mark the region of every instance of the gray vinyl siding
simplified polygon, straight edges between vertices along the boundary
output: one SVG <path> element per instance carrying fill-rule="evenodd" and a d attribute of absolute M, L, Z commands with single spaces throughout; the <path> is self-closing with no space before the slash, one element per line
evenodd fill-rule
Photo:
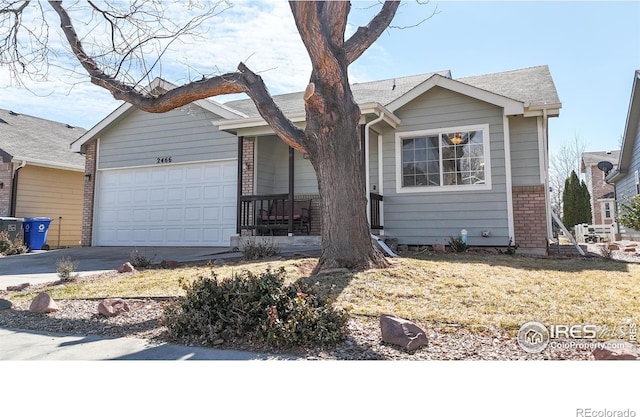
<path fill-rule="evenodd" d="M 633 147 L 631 160 L 628 171 L 624 172 L 624 177 L 615 184 L 616 188 L 617 213 L 621 213 L 620 208 L 622 204 L 628 204 L 630 199 L 636 195 L 635 172 L 636 170 L 640 171 L 640 123 L 636 130 L 636 136 Z M 632 229 L 625 228 L 624 226 L 619 225 L 621 237 L 624 239 L 640 240 L 640 231 L 636 231 Z M 624 140 L 633 140 L 630 136 Z"/>
<path fill-rule="evenodd" d="M 257 138 L 258 143 L 257 150 L 257 194 L 279 194 L 288 192 L 288 147 L 282 140 L 275 136 L 265 136 Z M 318 194 L 318 186 L 315 172 L 309 160 L 305 159 L 300 152 L 294 152 L 294 194 L 303 195 L 309 195 Z"/>
<path fill-rule="evenodd" d="M 144 112 L 136 109 L 126 116 L 100 137 L 100 143 L 98 169 L 155 165 L 159 157 L 171 157 L 171 163 L 178 163 L 237 158 L 237 139 L 234 135 L 220 131 L 211 121 L 221 118 L 195 105 L 189 105 L 169 112 L 157 114 Z"/>
<path fill-rule="evenodd" d="M 513 117 L 509 119 L 512 175 L 512 186 L 519 186 L 540 185 L 540 164 L 538 140 L 537 118 Z"/>
<path fill-rule="evenodd" d="M 378 150 L 378 133 L 372 130 L 370 133 L 369 161 L 369 172 L 370 188 L 371 192 L 378 192 L 379 188 Z"/>
<path fill-rule="evenodd" d="M 403 244 L 424 244 L 447 243 L 450 237 L 460 235 L 461 228 L 467 229 L 469 245 L 506 245 L 509 239 L 508 224 L 502 108 L 465 96 L 436 87 L 394 112 L 402 121 L 396 131 L 406 132 L 472 125 L 489 124 L 492 190 L 431 192 L 425 193 L 396 193 L 395 133 L 392 129 L 385 130 L 383 143 L 384 167 L 384 221 L 385 235 L 396 238 Z M 487 239 L 481 236 L 482 230 L 488 230 L 491 235 Z"/>

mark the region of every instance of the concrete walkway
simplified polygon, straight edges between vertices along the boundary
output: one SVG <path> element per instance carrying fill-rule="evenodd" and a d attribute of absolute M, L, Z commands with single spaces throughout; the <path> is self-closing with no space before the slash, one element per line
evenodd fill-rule
<path fill-rule="evenodd" d="M 223 360 L 227 361 L 238 360 L 294 360 L 299 358 L 293 356 L 264 354 L 241 351 L 203 348 L 163 343 L 159 344 L 153 343 L 143 339 L 129 338 L 110 338 L 95 336 L 76 336 L 60 335 L 15 329 L 0 328 L 0 360 L 151 360 Z"/>
<path fill-rule="evenodd" d="M 0 257 L 0 290 L 6 290 L 7 286 L 14 286 L 26 283 L 33 285 L 58 281 L 56 262 L 63 257 L 77 263 L 76 271 L 82 276 L 97 274 L 103 272 L 115 270 L 124 263 L 131 260 L 131 255 L 133 251 L 151 260 L 153 264 L 158 264 L 164 260 L 172 260 L 182 263 L 234 258 L 242 258 L 242 253 L 233 251 L 228 247 L 81 247 L 46 251 L 37 251 L 26 254 Z M 318 247 L 281 247 L 282 254 L 295 252 L 306 253 L 317 256 L 320 252 Z"/>

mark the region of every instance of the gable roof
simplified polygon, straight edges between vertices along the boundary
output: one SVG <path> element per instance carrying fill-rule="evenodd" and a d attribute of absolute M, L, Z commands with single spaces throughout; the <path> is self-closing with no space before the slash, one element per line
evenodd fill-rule
<path fill-rule="evenodd" d="M 533 109 L 545 107 L 560 108 L 561 104 L 549 70 L 548 66 L 544 65 L 510 71 L 473 76 L 456 79 L 463 83 L 513 99 L 525 103 L 526 107 Z"/>
<path fill-rule="evenodd" d="M 622 173 L 626 173 L 631 163 L 633 155 L 634 145 L 640 133 L 638 131 L 640 124 L 640 70 L 636 70 L 634 76 L 629 108 L 624 133 L 622 148 L 618 165 L 619 166 L 618 170 Z"/>
<path fill-rule="evenodd" d="M 353 83 L 351 87 L 356 104 L 373 103 L 388 104 L 405 94 L 435 74 L 445 77 L 451 77 L 450 71 L 441 71 L 434 73 L 429 73 L 395 78 L 361 83 Z M 273 96 L 274 101 L 285 114 L 300 114 L 305 112 L 303 96 L 304 91 L 277 95 Z M 260 117 L 258 110 L 251 99 L 232 100 L 224 104 L 229 107 L 237 110 L 245 114 L 250 118 Z"/>
<path fill-rule="evenodd" d="M 99 122 L 83 135 L 70 144 L 70 149 L 74 152 L 82 152 L 82 146 L 90 140 L 98 136 L 119 120 L 131 112 L 135 110 L 135 107 L 126 101 L 106 117 Z M 226 119 L 244 118 L 248 116 L 237 110 L 210 99 L 202 99 L 192 103 L 210 112 Z M 158 91 L 167 91 L 176 88 L 176 85 L 160 78 L 156 78 L 147 86 L 142 88 L 143 93 L 151 94 Z"/>
<path fill-rule="evenodd" d="M 436 85 L 455 90 L 503 106 L 519 102 L 526 108 L 533 110 L 544 108 L 560 109 L 561 105 L 548 66 L 545 65 L 517 70 L 456 79 L 452 79 L 450 71 L 442 71 L 362 83 L 352 83 L 352 89 L 356 103 L 361 104 L 375 102 L 387 107 L 392 111 Z M 287 114 L 304 114 L 303 91 L 273 96 L 275 103 Z M 251 99 L 244 99 L 226 102 L 226 106 L 240 111 L 252 119 L 260 116 Z"/>
<path fill-rule="evenodd" d="M 85 158 L 69 150 L 70 143 L 86 132 L 83 128 L 70 126 L 62 123 L 0 109 L 0 153 L 7 162 L 11 161 L 20 163 L 24 162 L 34 165 L 78 171 L 84 171 Z"/>

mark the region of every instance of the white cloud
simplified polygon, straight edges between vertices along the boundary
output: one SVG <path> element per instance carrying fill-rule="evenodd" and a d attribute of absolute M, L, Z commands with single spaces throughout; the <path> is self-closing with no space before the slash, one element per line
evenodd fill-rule
<path fill-rule="evenodd" d="M 162 64 L 155 68 L 149 77 L 161 76 L 169 81 L 179 84 L 211 75 L 233 71 L 242 60 L 254 71 L 260 73 L 272 94 L 304 90 L 309 78 L 311 67 L 307 52 L 298 34 L 288 3 L 281 1 L 254 2 L 239 1 L 233 3 L 233 7 L 205 22 L 201 28 L 206 39 L 186 39 L 173 43 L 163 57 Z M 72 57 L 63 53 L 54 57 L 56 66 L 51 66 L 46 82 L 24 81 L 28 89 L 12 85 L 8 71 L 0 67 L 0 108 L 10 109 L 19 112 L 89 128 L 106 116 L 122 103 L 115 101 L 108 92 L 88 82 L 88 78 Z M 82 37 L 88 49 L 94 43 L 105 42 L 107 31 L 89 18 L 86 11 L 80 10 L 72 16 Z M 50 10 L 47 14 L 50 34 L 50 46 L 57 52 L 69 50 L 57 26 L 57 16 Z M 386 56 L 383 48 L 375 46 L 362 58 L 363 62 L 385 60 Z M 369 80 L 367 65 L 358 65 L 350 72 L 354 82 Z M 185 8 L 172 10 L 172 20 L 183 21 L 187 18 Z M 225 102 L 225 97 L 213 98 Z M 350 26 L 349 33 L 353 33 L 354 27 Z"/>

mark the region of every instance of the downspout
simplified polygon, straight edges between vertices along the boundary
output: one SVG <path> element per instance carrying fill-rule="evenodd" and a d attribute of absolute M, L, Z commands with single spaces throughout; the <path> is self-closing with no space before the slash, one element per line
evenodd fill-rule
<path fill-rule="evenodd" d="M 550 215 L 551 211 L 551 207 L 549 191 L 549 173 L 548 150 L 548 116 L 547 109 L 543 107 L 543 137 L 544 165 L 543 169 L 544 175 L 544 191 L 546 210 L 547 233 L 547 237 L 548 241 L 553 238 L 552 223 L 551 217 Z"/>
<path fill-rule="evenodd" d="M 378 135 L 378 189 L 381 196 L 384 196 L 383 183 L 384 179 L 383 164 L 383 153 L 382 149 L 383 137 L 382 135 Z M 384 201 L 380 201 L 380 224 L 384 226 Z M 380 236 L 384 235 L 384 229 L 380 229 L 379 232 Z"/>
<path fill-rule="evenodd" d="M 371 221 L 370 214 L 370 164 L 369 160 L 370 142 L 370 134 L 369 130 L 371 126 L 379 122 L 384 118 L 384 114 L 381 112 L 377 118 L 365 124 L 365 136 L 364 140 L 365 152 L 365 188 L 367 204 L 367 220 L 370 225 Z"/>
<path fill-rule="evenodd" d="M 17 195 L 18 175 L 18 171 L 26 166 L 26 161 L 22 161 L 20 165 L 17 167 L 13 173 L 11 195 L 10 210 L 9 217 L 15 217 L 16 205 Z"/>

